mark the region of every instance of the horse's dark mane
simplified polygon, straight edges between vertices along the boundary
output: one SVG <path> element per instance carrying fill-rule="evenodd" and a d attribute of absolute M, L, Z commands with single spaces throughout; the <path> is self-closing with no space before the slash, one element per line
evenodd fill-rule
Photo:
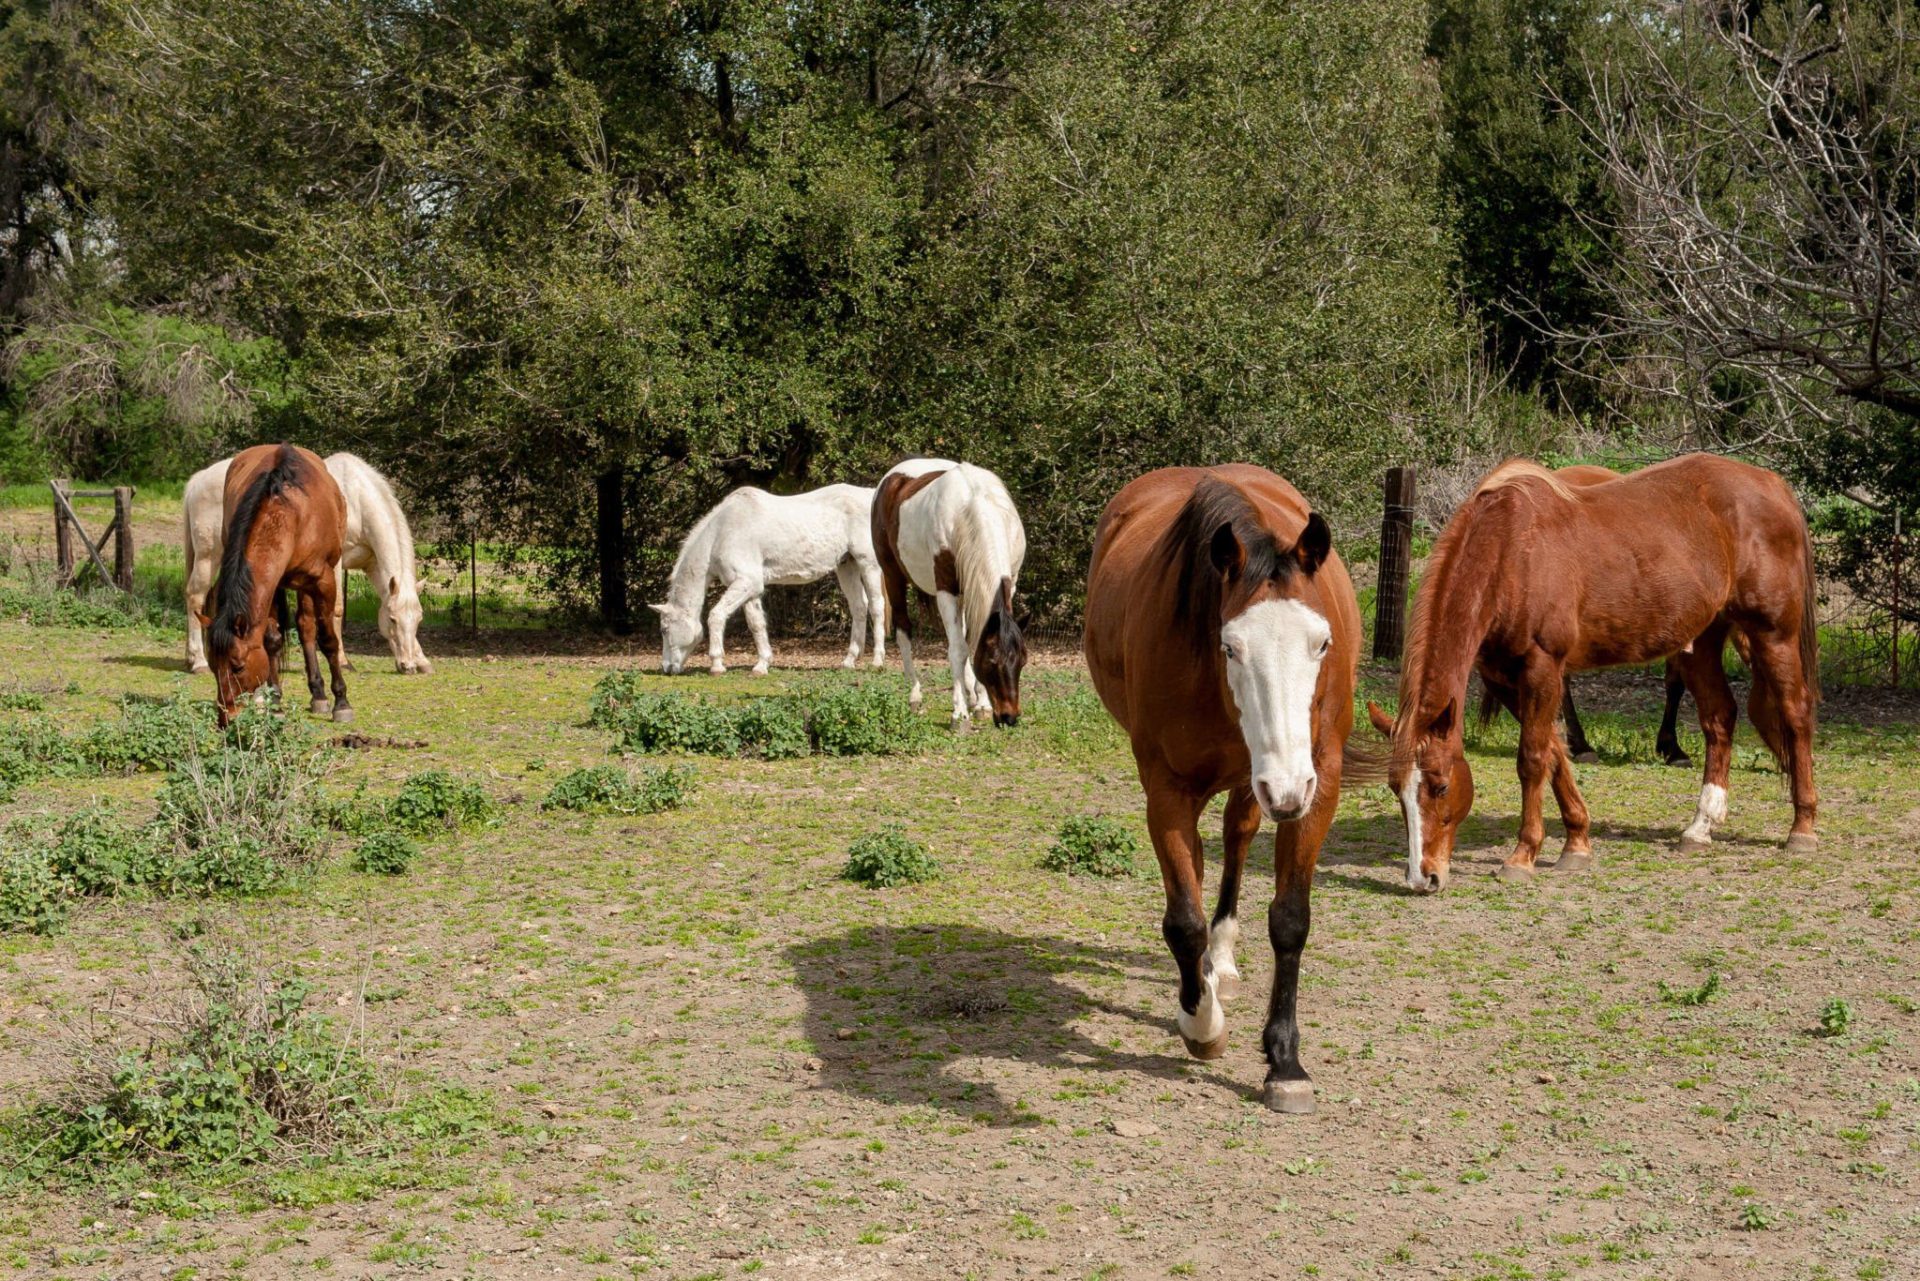
<path fill-rule="evenodd" d="M 290 445 L 280 444 L 273 466 L 257 474 L 237 504 L 227 528 L 216 590 L 216 610 L 206 637 L 211 652 L 228 653 L 241 633 L 251 626 L 250 612 L 254 587 L 252 568 L 246 554 L 260 509 L 270 497 L 281 497 L 288 488 L 303 488 L 304 477 L 301 459 Z"/>
<path fill-rule="evenodd" d="M 1223 609 L 1229 596 L 1270 581 L 1290 579 L 1299 569 L 1299 562 L 1264 524 L 1251 500 L 1237 486 L 1211 475 L 1202 478 L 1160 540 L 1154 557 L 1175 575 L 1174 623 L 1202 655 L 1217 649 Z M 1220 529 L 1230 527 L 1246 558 L 1234 582 L 1243 585 L 1237 592 L 1213 561 L 1213 543 Z"/>

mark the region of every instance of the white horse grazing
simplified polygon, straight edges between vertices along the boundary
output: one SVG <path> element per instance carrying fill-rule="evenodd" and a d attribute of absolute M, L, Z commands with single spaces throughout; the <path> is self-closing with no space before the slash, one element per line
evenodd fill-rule
<path fill-rule="evenodd" d="M 908 596 L 910 587 L 935 598 L 947 636 L 949 661 L 953 677 L 953 723 L 964 725 L 970 713 L 991 713 L 996 726 L 1015 726 L 1020 714 L 1019 678 L 1027 656 L 1020 622 L 1013 616 L 1013 596 L 1026 551 L 1024 528 L 1008 491 L 996 475 L 980 467 L 938 459 L 913 459 L 896 466 L 880 481 L 872 507 L 872 538 L 882 572 L 913 707 L 919 708 L 924 694 L 912 658 L 913 617 Z"/>
<path fill-rule="evenodd" d="M 885 618 L 880 569 L 873 553 L 868 515 L 874 491 L 841 483 L 794 496 L 778 496 L 750 486 L 731 493 L 693 527 L 682 546 L 672 573 L 667 601 L 650 606 L 662 617 L 662 669 L 670 675 L 682 671 L 703 630 L 700 612 L 710 583 L 722 589 L 705 621 L 711 673 L 724 673 L 724 630 L 733 612 L 743 607 L 758 655 L 752 673 L 765 674 L 772 658 L 761 597 L 766 587 L 808 584 L 835 573 L 852 615 L 852 634 L 843 667 L 852 668 L 860 657 L 862 632 L 871 615 L 874 666 L 883 664 Z"/>
<path fill-rule="evenodd" d="M 325 465 L 345 495 L 348 516 L 343 555 L 340 563 L 335 626 L 340 627 L 344 612 L 346 571 L 351 568 L 365 572 L 379 594 L 378 626 L 401 673 L 429 673 L 432 669 L 416 635 L 424 613 L 418 595 L 413 542 L 408 522 L 385 478 L 354 454 L 340 452 L 325 458 Z M 198 621 L 217 574 L 223 546 L 223 493 L 229 460 L 222 460 L 192 475 L 184 490 L 183 532 L 186 559 L 187 659 L 192 672 L 208 671 L 203 634 Z"/>

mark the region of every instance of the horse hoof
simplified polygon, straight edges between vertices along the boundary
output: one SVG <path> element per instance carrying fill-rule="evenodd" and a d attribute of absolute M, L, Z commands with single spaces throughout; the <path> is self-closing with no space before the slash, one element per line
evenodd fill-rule
<path fill-rule="evenodd" d="M 750 674 L 757 677 L 767 675 L 769 670 L 768 666 L 764 665 L 756 665 L 751 669 Z"/>
<path fill-rule="evenodd" d="M 1685 854 L 1697 853 L 1708 850 L 1713 846 L 1710 838 L 1704 838 L 1687 835 L 1683 835 L 1678 842 L 1678 852 Z"/>
<path fill-rule="evenodd" d="M 332 719 L 335 723 L 342 724 L 352 723 L 354 719 L 354 713 L 352 708 L 343 705 L 335 708 L 332 714 Z"/>
<path fill-rule="evenodd" d="M 709 667 L 709 671 L 711 675 L 722 675 L 726 674 L 727 668 L 722 664 L 716 664 Z"/>
<path fill-rule="evenodd" d="M 1268 1109 L 1277 1113 L 1295 1115 L 1308 1115 L 1316 1112 L 1314 1089 L 1311 1080 L 1270 1080 L 1265 1083 L 1262 1099 Z"/>
<path fill-rule="evenodd" d="M 1786 850 L 1789 854 L 1800 855 L 1809 855 L 1817 851 L 1818 839 L 1814 833 L 1791 833 L 1787 839 Z"/>
<path fill-rule="evenodd" d="M 1504 863 L 1496 869 L 1496 877 L 1503 882 L 1518 885 L 1530 883 L 1534 877 L 1534 869 L 1530 865 L 1511 863 Z"/>
<path fill-rule="evenodd" d="M 1589 850 L 1563 852 L 1554 868 L 1555 872 L 1576 873 L 1590 871 L 1595 863 L 1594 854 Z"/>
<path fill-rule="evenodd" d="M 317 716 L 326 716 L 332 711 L 332 705 L 329 699 L 322 698 L 315 698 L 310 701 L 310 714 Z"/>
<path fill-rule="evenodd" d="M 1664 757 L 1665 763 L 1669 766 L 1686 769 L 1692 768 L 1693 763 L 1690 757 L 1684 753 Z"/>
<path fill-rule="evenodd" d="M 1590 749 L 1578 753 L 1572 756 L 1572 760 L 1576 763 L 1585 764 L 1597 764 L 1600 760 L 1599 753 Z"/>
<path fill-rule="evenodd" d="M 1216 981 L 1215 996 L 1222 1002 L 1231 1001 L 1239 995 L 1243 987 L 1243 980 L 1240 974 L 1216 969 Z"/>
<path fill-rule="evenodd" d="M 207 674 L 211 670 L 208 664 L 204 662 L 196 662 L 191 664 L 188 669 L 189 674 Z"/>
<path fill-rule="evenodd" d="M 1223 1031 L 1218 1038 L 1209 1042 L 1200 1042 L 1182 1035 L 1182 1039 L 1189 1054 L 1197 1060 L 1208 1061 L 1221 1057 L 1227 1049 L 1228 1035 Z"/>

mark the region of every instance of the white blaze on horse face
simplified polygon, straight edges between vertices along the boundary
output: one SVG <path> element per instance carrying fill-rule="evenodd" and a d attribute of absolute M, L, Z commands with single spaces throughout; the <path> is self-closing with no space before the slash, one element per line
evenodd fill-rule
<path fill-rule="evenodd" d="M 1331 643 L 1331 627 L 1323 616 L 1296 600 L 1268 600 L 1257 603 L 1221 626 L 1222 645 L 1227 661 L 1227 677 L 1251 760 L 1251 784 L 1260 809 L 1271 819 L 1298 819 L 1311 804 L 1317 785 L 1312 736 L 1312 710 L 1319 669 Z"/>
<path fill-rule="evenodd" d="M 1409 856 L 1407 868 L 1407 885 L 1415 892 L 1425 892 L 1429 887 L 1422 871 L 1423 853 L 1422 821 L 1419 798 L 1420 774 L 1418 768 L 1411 768 L 1399 794 L 1406 820 L 1409 843 Z"/>

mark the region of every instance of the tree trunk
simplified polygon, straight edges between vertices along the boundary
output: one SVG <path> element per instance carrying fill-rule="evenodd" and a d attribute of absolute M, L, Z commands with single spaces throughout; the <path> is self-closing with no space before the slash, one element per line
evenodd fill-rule
<path fill-rule="evenodd" d="M 596 477 L 597 518 L 596 523 L 596 548 L 599 566 L 599 606 L 602 622 L 617 635 L 631 634 L 633 627 L 628 602 L 628 556 L 624 502 L 624 468 L 617 464 Z"/>

